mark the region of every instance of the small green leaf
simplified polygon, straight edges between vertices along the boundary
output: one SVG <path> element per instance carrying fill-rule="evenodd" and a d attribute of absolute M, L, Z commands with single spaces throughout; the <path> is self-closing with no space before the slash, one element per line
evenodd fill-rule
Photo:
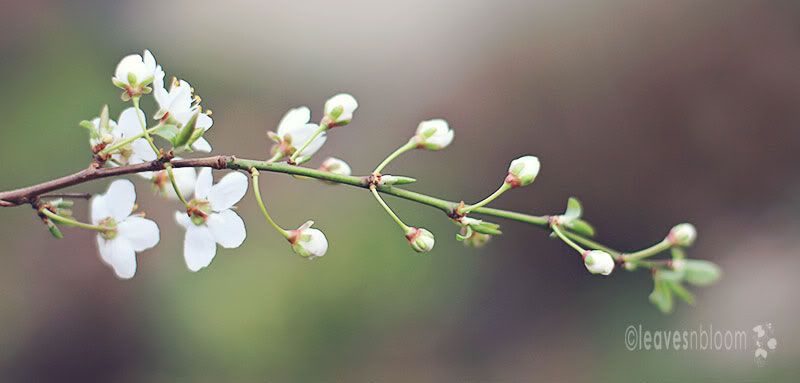
<path fill-rule="evenodd" d="M 575 219 L 568 221 L 565 225 L 566 227 L 577 234 L 589 237 L 594 237 L 596 233 L 594 227 L 590 225 L 587 221 L 580 219 Z"/>
<path fill-rule="evenodd" d="M 667 282 L 663 280 L 656 279 L 653 292 L 650 294 L 649 298 L 650 302 L 654 304 L 662 313 L 670 313 L 673 308 L 673 302 L 672 291 Z"/>
<path fill-rule="evenodd" d="M 469 227 L 476 232 L 484 234 L 493 235 L 500 235 L 503 233 L 499 229 L 500 225 L 488 222 L 481 222 L 480 224 L 474 225 L 470 225 Z"/>
<path fill-rule="evenodd" d="M 684 301 L 689 305 L 693 305 L 695 301 L 694 295 L 689 291 L 679 282 L 668 282 L 668 285 L 672 291 L 676 296 Z"/>
<path fill-rule="evenodd" d="M 689 283 L 698 286 L 706 286 L 714 283 L 721 277 L 721 269 L 715 264 L 711 262 L 703 260 L 685 260 L 685 280 Z"/>
<path fill-rule="evenodd" d="M 573 197 L 570 197 L 568 201 L 567 207 L 566 211 L 562 217 L 563 222 L 570 222 L 581 217 L 582 213 L 582 207 L 580 201 Z"/>
<path fill-rule="evenodd" d="M 199 110 L 198 112 L 194 113 L 188 122 L 179 131 L 177 135 L 173 138 L 172 143 L 174 147 L 182 147 L 188 144 L 195 130 L 199 114 Z"/>
<path fill-rule="evenodd" d="M 49 219 L 45 221 L 48 228 L 48 229 L 53 236 L 58 239 L 63 239 L 63 235 L 59 228 L 51 221 Z"/>
<path fill-rule="evenodd" d="M 680 283 L 684 278 L 684 273 L 682 272 L 671 270 L 658 270 L 654 277 L 657 280 L 661 280 L 671 282 L 676 282 Z"/>
<path fill-rule="evenodd" d="M 153 135 L 156 135 L 165 139 L 172 142 L 179 132 L 177 126 L 170 124 L 164 124 L 159 127 L 153 131 Z"/>

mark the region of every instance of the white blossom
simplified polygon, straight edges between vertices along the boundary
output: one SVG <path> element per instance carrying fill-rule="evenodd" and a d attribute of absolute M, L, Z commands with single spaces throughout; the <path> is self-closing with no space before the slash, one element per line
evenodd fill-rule
<path fill-rule="evenodd" d="M 598 250 L 594 250 L 590 251 L 586 251 L 583 255 L 584 263 L 587 269 L 593 274 L 609 275 L 613 271 L 615 264 L 613 257 L 606 252 Z"/>
<path fill-rule="evenodd" d="M 169 90 L 162 87 L 154 90 L 153 95 L 160 109 L 153 118 L 165 120 L 172 116 L 191 112 L 193 105 L 192 89 L 190 84 L 183 80 L 173 81 Z"/>
<path fill-rule="evenodd" d="M 411 246 L 415 251 L 420 253 L 432 251 L 435 243 L 434 235 L 429 231 L 423 228 L 419 228 L 411 227 L 406 233 L 406 238 Z"/>
<path fill-rule="evenodd" d="M 124 110 L 120 115 L 118 122 L 109 119 L 109 132 L 103 132 L 100 126 L 100 122 L 99 118 L 95 118 L 92 122 L 101 135 L 99 140 L 91 139 L 92 145 L 96 145 L 101 142 L 108 146 L 112 146 L 126 139 L 139 135 L 143 132 L 140 121 L 135 108 L 131 107 Z M 139 138 L 117 150 L 112 154 L 110 164 L 114 166 L 137 164 L 154 160 L 158 157 L 144 138 Z M 144 119 L 144 114 L 140 112 L 140 116 Z"/>
<path fill-rule="evenodd" d="M 93 224 L 107 229 L 97 235 L 97 241 L 102 261 L 111 267 L 119 278 L 128 279 L 133 277 L 137 266 L 135 254 L 153 247 L 159 242 L 160 236 L 158 226 L 152 221 L 137 215 L 131 215 L 135 205 L 136 196 L 133 184 L 125 179 L 112 182 L 105 194 L 95 196 L 91 202 L 91 219 Z"/>
<path fill-rule="evenodd" d="M 440 119 L 432 119 L 420 123 L 416 131 L 416 134 L 413 139 L 417 144 L 418 147 L 430 150 L 440 150 L 450 145 L 454 138 L 454 131 L 450 129 L 447 121 Z"/>
<path fill-rule="evenodd" d="M 124 57 L 117 65 L 113 79 L 115 85 L 129 89 L 132 89 L 147 85 L 154 82 L 160 83 L 163 88 L 163 79 L 164 73 L 162 69 L 157 65 L 154 57 L 149 50 L 145 50 L 143 55 L 133 54 Z"/>
<path fill-rule="evenodd" d="M 356 100 L 352 95 L 344 93 L 340 93 L 327 100 L 324 106 L 324 113 L 326 118 L 330 119 L 331 123 L 330 127 L 345 125 L 349 123 L 353 118 L 353 114 L 358 107 L 358 104 Z"/>
<path fill-rule="evenodd" d="M 280 150 L 287 156 L 291 155 L 301 147 L 318 130 L 319 126 L 313 123 L 309 123 L 311 116 L 310 108 L 304 107 L 297 107 L 289 110 L 281 120 L 276 131 L 279 142 L 276 150 Z M 326 133 L 322 131 L 298 156 L 308 157 L 311 156 L 321 148 L 327 139 Z"/>
<path fill-rule="evenodd" d="M 305 258 L 313 259 L 324 256 L 326 254 L 328 247 L 328 242 L 323 232 L 317 229 L 311 228 L 313 221 L 308 221 L 300 227 L 298 229 L 290 231 L 289 242 L 292 244 L 292 248 L 295 253 Z"/>
<path fill-rule="evenodd" d="M 184 256 L 187 266 L 191 271 L 195 272 L 208 266 L 216 255 L 217 243 L 225 248 L 237 248 L 243 243 L 246 237 L 246 229 L 243 221 L 231 208 L 246 194 L 248 187 L 248 178 L 244 174 L 237 172 L 230 173 L 223 177 L 217 184 L 213 184 L 212 171 L 208 168 L 204 168 L 199 172 L 194 190 L 195 197 L 189 203 L 189 208 L 187 212 L 178 211 L 175 215 L 178 223 L 186 229 L 186 234 L 184 242 Z"/>
<path fill-rule="evenodd" d="M 540 170 L 540 163 L 538 158 L 534 156 L 523 156 L 511 162 L 508 171 L 508 175 L 506 182 L 515 187 L 526 186 L 534 182 Z"/>

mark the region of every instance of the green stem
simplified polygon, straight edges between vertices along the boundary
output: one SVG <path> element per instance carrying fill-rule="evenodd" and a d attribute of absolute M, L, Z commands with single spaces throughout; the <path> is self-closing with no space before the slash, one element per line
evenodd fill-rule
<path fill-rule="evenodd" d="M 143 131 L 144 137 L 153 150 L 157 156 L 160 156 L 160 151 L 154 143 L 154 141 L 147 128 L 146 127 L 146 123 L 142 112 L 139 105 L 139 97 L 132 97 L 132 102 L 134 107 L 136 111 L 137 117 L 139 121 Z"/>
<path fill-rule="evenodd" d="M 293 163 L 297 158 L 310 144 L 312 142 L 323 132 L 327 130 L 328 126 L 324 124 L 321 124 L 311 137 L 298 149 L 291 155 L 290 160 Z"/>
<path fill-rule="evenodd" d="M 176 194 L 183 205 L 188 207 L 188 202 L 180 191 L 175 178 L 172 165 L 166 162 L 165 167 L 166 172 L 167 170 L 168 177 Z"/>
<path fill-rule="evenodd" d="M 484 206 L 490 203 L 501 195 L 505 192 L 511 189 L 513 187 L 508 183 L 504 182 L 494 193 L 487 197 L 483 200 L 473 205 L 467 206 L 461 209 L 459 213 L 465 214 L 465 215 L 476 209 Z"/>
<path fill-rule="evenodd" d="M 284 157 L 284 155 L 281 151 L 277 151 L 269 160 L 266 161 L 269 163 L 273 163 L 279 160 Z"/>
<path fill-rule="evenodd" d="M 584 237 L 578 234 L 564 230 L 562 231 L 564 235 L 576 242 L 595 250 L 600 250 L 604 251 L 608 253 L 617 260 L 622 254 L 622 252 L 601 244 L 593 240 Z"/>
<path fill-rule="evenodd" d="M 622 257 L 627 262 L 634 261 L 638 261 L 660 253 L 667 250 L 672 246 L 670 242 L 666 239 L 648 248 L 641 250 L 637 252 L 627 254 Z"/>
<path fill-rule="evenodd" d="M 79 228 L 101 232 L 105 232 L 106 228 L 81 222 L 68 218 L 59 215 L 54 213 L 47 209 L 41 209 L 40 212 L 56 223 Z"/>
<path fill-rule="evenodd" d="M 279 226 L 272 218 L 268 212 L 264 203 L 262 199 L 260 189 L 259 182 L 259 178 L 260 172 L 255 168 L 251 168 L 250 171 L 252 179 L 254 193 L 258 204 L 261 211 L 268 223 L 274 228 L 283 236 L 288 239 L 290 237 L 290 233 L 286 230 Z"/>
<path fill-rule="evenodd" d="M 560 238 L 568 245 L 577 251 L 581 254 L 582 254 L 587 251 L 586 250 L 582 248 L 577 244 L 565 235 L 557 225 L 552 225 L 551 227 L 554 233 Z"/>
<path fill-rule="evenodd" d="M 370 190 L 375 198 L 384 209 L 391 217 L 401 228 L 405 233 L 409 231 L 409 226 L 404 223 L 392 210 L 385 202 L 380 196 L 373 185 Z"/>
<path fill-rule="evenodd" d="M 111 146 L 104 149 L 99 153 L 106 154 L 110 153 L 131 143 L 141 138 L 145 137 L 146 132 L 142 131 L 144 132 L 138 134 L 134 136 L 129 137 Z M 160 128 L 160 124 L 152 128 L 147 129 L 147 134 L 152 133 L 159 128 Z"/>
<path fill-rule="evenodd" d="M 409 141 L 409 142 L 402 146 L 397 149 L 382 161 L 375 169 L 372 173 L 379 173 L 392 161 L 402 154 L 410 150 L 414 149 L 417 145 L 413 141 Z"/>

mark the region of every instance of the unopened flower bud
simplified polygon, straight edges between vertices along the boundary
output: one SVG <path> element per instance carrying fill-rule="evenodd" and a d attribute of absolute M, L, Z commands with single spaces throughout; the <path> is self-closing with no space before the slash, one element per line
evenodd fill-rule
<path fill-rule="evenodd" d="M 671 244 L 684 247 L 687 247 L 692 245 L 696 239 L 697 235 L 697 231 L 693 225 L 689 223 L 684 223 L 677 225 L 671 229 L 667 237 L 667 239 Z"/>
<path fill-rule="evenodd" d="M 505 181 L 507 183 L 514 187 L 526 186 L 534 182 L 540 170 L 540 163 L 538 158 L 534 156 L 524 156 L 512 161 L 509 167 L 508 175 Z"/>
<path fill-rule="evenodd" d="M 586 268 L 593 274 L 609 275 L 613 271 L 615 264 L 613 257 L 606 252 L 598 250 L 594 250 L 590 251 L 583 252 L 583 258 Z"/>
<path fill-rule="evenodd" d="M 432 250 L 434 246 L 435 242 L 434 235 L 429 231 L 423 228 L 417 228 L 411 227 L 406 233 L 406 238 L 411 246 L 416 252 L 421 253 L 428 252 Z"/>
<path fill-rule="evenodd" d="M 413 139 L 417 143 L 417 147 L 432 150 L 440 150 L 448 146 L 453 141 L 454 133 L 449 127 L 448 123 L 442 119 L 434 119 L 421 122 L 416 130 L 416 134 Z"/>
<path fill-rule="evenodd" d="M 290 232 L 289 240 L 295 253 L 303 257 L 311 259 L 324 256 L 328 248 L 328 244 L 327 239 L 323 233 L 319 230 L 311 228 L 313 221 L 308 221 L 299 228 Z"/>
<path fill-rule="evenodd" d="M 327 100 L 324 106 L 324 113 L 326 118 L 330 120 L 329 128 L 345 125 L 349 123 L 352 120 L 354 111 L 358 108 L 358 104 L 356 100 L 351 94 L 342 93 L 334 96 Z"/>
<path fill-rule="evenodd" d="M 352 172 L 351 167 L 344 161 L 333 157 L 329 157 L 320 166 L 319 170 L 339 175 L 351 176 Z"/>

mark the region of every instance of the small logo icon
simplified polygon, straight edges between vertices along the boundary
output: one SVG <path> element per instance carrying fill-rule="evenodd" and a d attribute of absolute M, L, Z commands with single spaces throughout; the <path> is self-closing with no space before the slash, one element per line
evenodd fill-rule
<path fill-rule="evenodd" d="M 771 322 L 764 324 L 759 324 L 752 329 L 753 333 L 753 338 L 756 344 L 756 348 L 754 356 L 756 364 L 760 367 L 763 367 L 766 363 L 767 358 L 769 353 L 775 351 L 777 346 L 777 340 L 774 335 L 774 330 Z"/>

